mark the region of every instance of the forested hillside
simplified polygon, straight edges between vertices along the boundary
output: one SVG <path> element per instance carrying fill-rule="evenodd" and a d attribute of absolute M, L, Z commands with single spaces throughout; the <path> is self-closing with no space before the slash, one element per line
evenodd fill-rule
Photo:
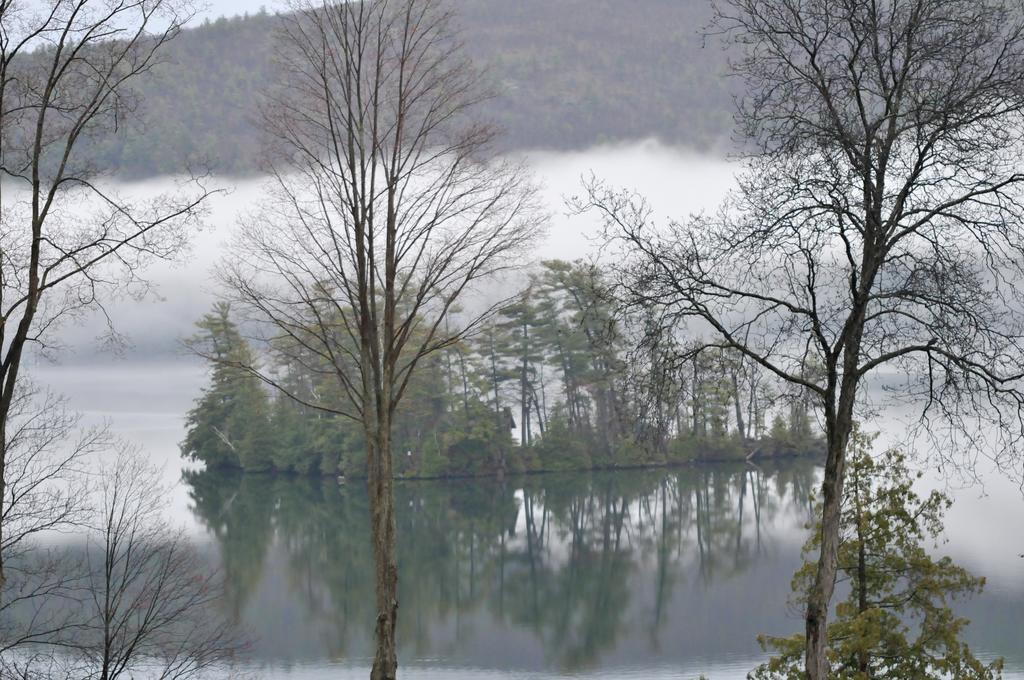
<path fill-rule="evenodd" d="M 458 20 L 468 52 L 485 71 L 497 94 L 479 113 L 503 128 L 502 145 L 510 149 L 580 149 L 602 143 L 655 137 L 667 143 L 706 151 L 726 140 L 731 124 L 732 100 L 727 79 L 721 78 L 725 58 L 718 46 L 704 44 L 701 31 L 710 17 L 706 0 L 636 0 L 625 12 L 617 0 L 564 0 L 555 4 L 538 0 L 457 0 Z M 187 30 L 167 47 L 163 62 L 139 85 L 140 111 L 114 138 L 94 142 L 93 158 L 122 177 L 136 178 L 180 171 L 187 163 L 227 174 L 252 174 L 260 171 L 259 97 L 273 67 L 275 26 L 281 19 L 263 11 L 255 15 L 207 22 Z"/>

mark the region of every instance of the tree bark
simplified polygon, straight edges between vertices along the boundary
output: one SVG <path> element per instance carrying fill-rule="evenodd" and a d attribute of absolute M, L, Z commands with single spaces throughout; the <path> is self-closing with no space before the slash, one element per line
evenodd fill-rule
<path fill-rule="evenodd" d="M 3 502 L 6 492 L 6 455 L 7 451 L 6 428 L 6 412 L 0 415 L 0 514 L 3 510 Z M 0 598 L 2 598 L 3 589 L 6 583 L 6 576 L 2 551 L 0 549 Z M 3 522 L 0 522 L 0 545 L 3 545 Z"/>
<path fill-rule="evenodd" d="M 842 491 L 842 480 L 840 460 L 845 454 L 845 445 L 830 434 L 828 455 L 822 487 L 823 497 L 823 509 L 821 531 L 821 548 L 814 583 L 808 597 L 806 616 L 806 649 L 805 666 L 808 680 L 827 680 L 829 668 L 827 654 L 827 631 L 828 609 L 834 589 L 837 565 L 839 514 L 839 501 Z"/>
<path fill-rule="evenodd" d="M 827 653 L 828 637 L 827 632 L 829 608 L 836 581 L 841 524 L 841 514 L 847 449 L 853 426 L 853 414 L 856 400 L 861 339 L 863 334 L 864 305 L 858 304 L 848 331 L 848 338 L 843 355 L 843 372 L 839 382 L 839 393 L 837 401 L 827 400 L 825 406 L 827 456 L 822 487 L 821 547 L 814 582 L 808 597 L 806 616 L 806 637 L 805 670 L 809 680 L 827 680 L 829 673 Z"/>
<path fill-rule="evenodd" d="M 737 427 L 738 433 L 741 439 L 745 440 L 747 436 L 746 428 L 743 416 L 737 374 L 732 372 L 731 377 L 733 392 L 733 397 Z"/>
<path fill-rule="evenodd" d="M 496 360 L 496 353 L 495 342 L 492 329 L 490 346 L 493 390 L 497 428 L 496 437 L 497 435 L 499 443 L 498 452 L 498 473 L 499 477 L 503 476 L 505 469 L 504 434 L 508 431 L 508 423 L 501 408 L 499 390 L 499 385 Z"/>
<path fill-rule="evenodd" d="M 390 432 L 390 423 L 385 415 L 377 424 L 376 432 L 368 433 L 368 480 L 373 542 L 376 572 L 375 580 L 377 615 L 375 631 L 376 643 L 376 653 L 371 673 L 371 680 L 395 680 L 397 674 L 396 627 L 398 604 L 398 569 L 396 555 L 396 526 L 394 514 Z"/>
<path fill-rule="evenodd" d="M 2 366 L 0 372 L 0 512 L 2 512 L 6 489 L 7 423 L 15 396 L 24 348 L 37 310 L 40 281 L 39 273 L 41 230 L 41 222 L 37 219 L 33 219 L 32 234 L 32 243 L 30 252 L 28 297 L 23 315 L 18 324 L 6 352 L 2 357 Z M 6 582 L 3 553 L 0 549 L 0 593 Z M 3 529 L 3 522 L 0 520 L 0 545 L 2 545 Z M 5 322 L 0 322 L 0 337 L 3 336 Z"/>
<path fill-rule="evenodd" d="M 520 439 L 520 444 L 523 448 L 529 446 L 530 430 L 528 420 L 530 412 L 527 393 L 528 379 L 528 356 L 529 344 L 528 327 L 524 320 L 522 325 L 523 343 L 522 350 L 520 384 L 520 399 L 521 403 L 520 416 L 521 420 L 520 425 L 521 430 Z"/>
<path fill-rule="evenodd" d="M 856 504 L 856 521 L 858 548 L 857 582 L 858 610 L 861 615 L 868 610 L 867 594 L 866 547 L 866 537 L 864 531 L 865 518 L 862 504 L 863 492 L 860 476 L 855 474 L 854 479 L 854 500 Z M 858 653 L 858 670 L 863 677 L 868 678 L 869 666 L 869 656 L 866 649 L 861 649 Z"/>

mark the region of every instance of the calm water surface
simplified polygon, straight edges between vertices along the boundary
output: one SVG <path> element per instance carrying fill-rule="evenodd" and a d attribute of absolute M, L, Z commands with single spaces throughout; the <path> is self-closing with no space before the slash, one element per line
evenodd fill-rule
<path fill-rule="evenodd" d="M 400 483 L 396 491 L 400 569 L 399 654 L 410 677 L 607 677 L 740 678 L 763 658 L 755 639 L 762 632 L 782 634 L 800 629 L 799 614 L 787 607 L 788 582 L 796 566 L 810 510 L 807 500 L 820 471 L 807 461 L 765 466 L 717 466 L 693 469 L 534 476 L 502 483 L 492 480 Z M 193 512 L 217 547 L 229 586 L 226 606 L 231 616 L 255 637 L 250 663 L 272 677 L 363 677 L 372 652 L 373 576 L 367 497 L 361 484 L 254 475 L 202 473 L 186 476 Z M 984 656 L 1006 655 L 1012 672 L 1024 668 L 1020 644 L 1021 598 L 1009 601 L 998 591 L 972 603 L 976 620 L 970 636 Z"/>
<path fill-rule="evenodd" d="M 494 669 L 522 674 L 574 674 L 692 668 L 697 673 L 711 665 L 734 665 L 746 669 L 759 657 L 755 637 L 762 631 L 788 632 L 796 623 L 787 617 L 784 586 L 795 567 L 800 528 L 809 515 L 806 500 L 817 475 L 813 465 L 799 464 L 772 469 L 738 468 L 533 477 L 502 483 L 492 480 L 402 483 L 396 490 L 401 609 L 398 635 L 402 660 L 421 668 Z M 257 638 L 253 659 L 270 667 L 310 670 L 372 655 L 373 570 L 367 497 L 362 485 L 281 477 L 202 473 L 188 479 L 195 513 L 217 544 L 229 586 L 227 608 Z"/>
<path fill-rule="evenodd" d="M 759 633 L 786 634 L 801 629 L 800 613 L 787 606 L 790 578 L 798 565 L 810 510 L 807 498 L 820 479 L 820 469 L 808 461 L 756 466 L 728 466 L 570 475 L 538 475 L 518 479 L 399 483 L 396 491 L 400 574 L 399 643 L 403 677 L 426 679 L 664 678 L 729 680 L 742 677 L 765 657 L 755 641 Z M 198 365 L 170 364 L 148 372 L 57 368 L 38 372 L 93 420 L 110 420 L 117 432 L 142 445 L 144 454 L 163 466 L 173 498 L 169 511 L 219 563 L 227 579 L 226 613 L 252 638 L 245 664 L 259 677 L 309 680 L 367 677 L 372 652 L 373 576 L 366 491 L 358 481 L 340 486 L 333 480 L 183 471 L 176 447 L 183 436 L 183 416 L 205 375 Z M 936 549 L 990 580 L 984 594 L 958 607 L 973 622 L 967 635 L 979 657 L 1005 656 L 1008 678 L 1024 679 L 1024 501 L 1016 485 L 994 480 L 984 488 L 959 489 L 947 523 L 947 541 Z"/>

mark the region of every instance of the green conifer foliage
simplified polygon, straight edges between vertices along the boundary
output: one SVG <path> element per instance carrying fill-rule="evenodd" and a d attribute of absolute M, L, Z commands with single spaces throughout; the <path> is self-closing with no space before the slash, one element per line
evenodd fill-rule
<path fill-rule="evenodd" d="M 890 449 L 876 459 L 869 454 L 872 438 L 855 431 L 842 515 L 842 539 L 838 555 L 839 588 L 846 588 L 847 596 L 837 604 L 835 619 L 828 628 L 830 676 L 839 680 L 990 680 L 1001 677 L 1001 661 L 983 664 L 960 638 L 968 621 L 955 615 L 952 607 L 954 599 L 979 593 L 985 582 L 952 562 L 951 558 L 934 556 L 943 527 L 943 516 L 952 501 L 938 490 L 922 497 L 913 489 L 922 473 L 910 473 L 904 453 Z M 778 654 L 751 674 L 752 680 L 803 679 L 804 635 L 786 638 L 762 637 L 762 644 Z M 793 588 L 799 602 L 813 580 L 815 563 L 808 560 L 794 577 Z M 818 530 L 804 547 L 806 556 L 818 553 Z"/>
<path fill-rule="evenodd" d="M 240 467 L 254 470 L 271 469 L 275 442 L 269 426 L 270 407 L 268 397 L 259 379 L 237 366 L 252 364 L 251 350 L 230 318 L 230 306 L 226 303 L 217 303 L 212 310 L 197 323 L 198 331 L 192 342 L 213 358 L 211 380 L 186 416 L 187 434 L 181 447 L 184 456 L 212 467 Z"/>
<path fill-rule="evenodd" d="M 693 339 L 667 336 L 651 342 L 662 321 L 618 308 L 609 274 L 591 262 L 551 260 L 540 263 L 519 294 L 510 298 L 474 335 L 453 343 L 423 362 L 411 377 L 393 420 L 393 465 L 399 476 L 434 477 L 497 475 L 540 470 L 582 470 L 710 460 L 741 460 L 749 456 L 791 455 L 813 451 L 817 439 L 806 394 L 778 399 L 756 367 L 723 349 L 709 349 L 681 361 Z M 337 366 L 312 350 L 301 324 L 272 341 L 261 361 L 284 394 L 271 397 L 256 377 L 242 369 L 257 359 L 222 303 L 200 320 L 193 346 L 212 363 L 210 383 L 189 413 L 184 455 L 213 467 L 232 467 L 247 470 L 362 476 L 366 470 L 364 434 L 357 421 L 310 405 L 347 403 L 334 371 L 357 370 L 341 361 Z M 324 285 L 323 306 L 309 324 L 333 328 L 336 357 L 355 356 L 352 333 L 328 301 L 336 294 Z M 410 329 L 414 339 L 423 329 L 418 322 Z"/>

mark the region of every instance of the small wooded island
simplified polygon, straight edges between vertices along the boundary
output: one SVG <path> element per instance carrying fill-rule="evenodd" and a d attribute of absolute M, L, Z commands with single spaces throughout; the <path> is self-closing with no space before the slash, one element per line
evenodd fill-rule
<path fill-rule="evenodd" d="M 529 276 L 516 299 L 473 335 L 430 356 L 410 378 L 395 421 L 392 448 L 397 477 L 434 478 L 674 465 L 705 461 L 733 461 L 822 454 L 823 446 L 807 394 L 782 392 L 751 360 L 711 349 L 686 362 L 676 363 L 678 336 L 653 337 L 658 329 L 641 314 L 623 313 L 612 296 L 608 274 L 591 263 L 546 260 Z M 352 477 L 366 476 L 365 441 L 359 421 L 311 405 L 328 401 L 342 411 L 346 403 L 333 374 L 335 367 L 317 355 L 299 334 L 259 341 L 271 348 L 267 356 L 256 357 L 248 336 L 260 330 L 235 321 L 229 303 L 220 303 L 200 320 L 191 345 L 211 361 L 211 381 L 188 414 L 183 456 L 212 468 Z M 310 325 L 332 323 L 342 329 L 344 320 L 309 319 Z M 262 378 L 248 368 L 263 365 Z M 268 375 L 278 389 L 267 389 Z"/>

